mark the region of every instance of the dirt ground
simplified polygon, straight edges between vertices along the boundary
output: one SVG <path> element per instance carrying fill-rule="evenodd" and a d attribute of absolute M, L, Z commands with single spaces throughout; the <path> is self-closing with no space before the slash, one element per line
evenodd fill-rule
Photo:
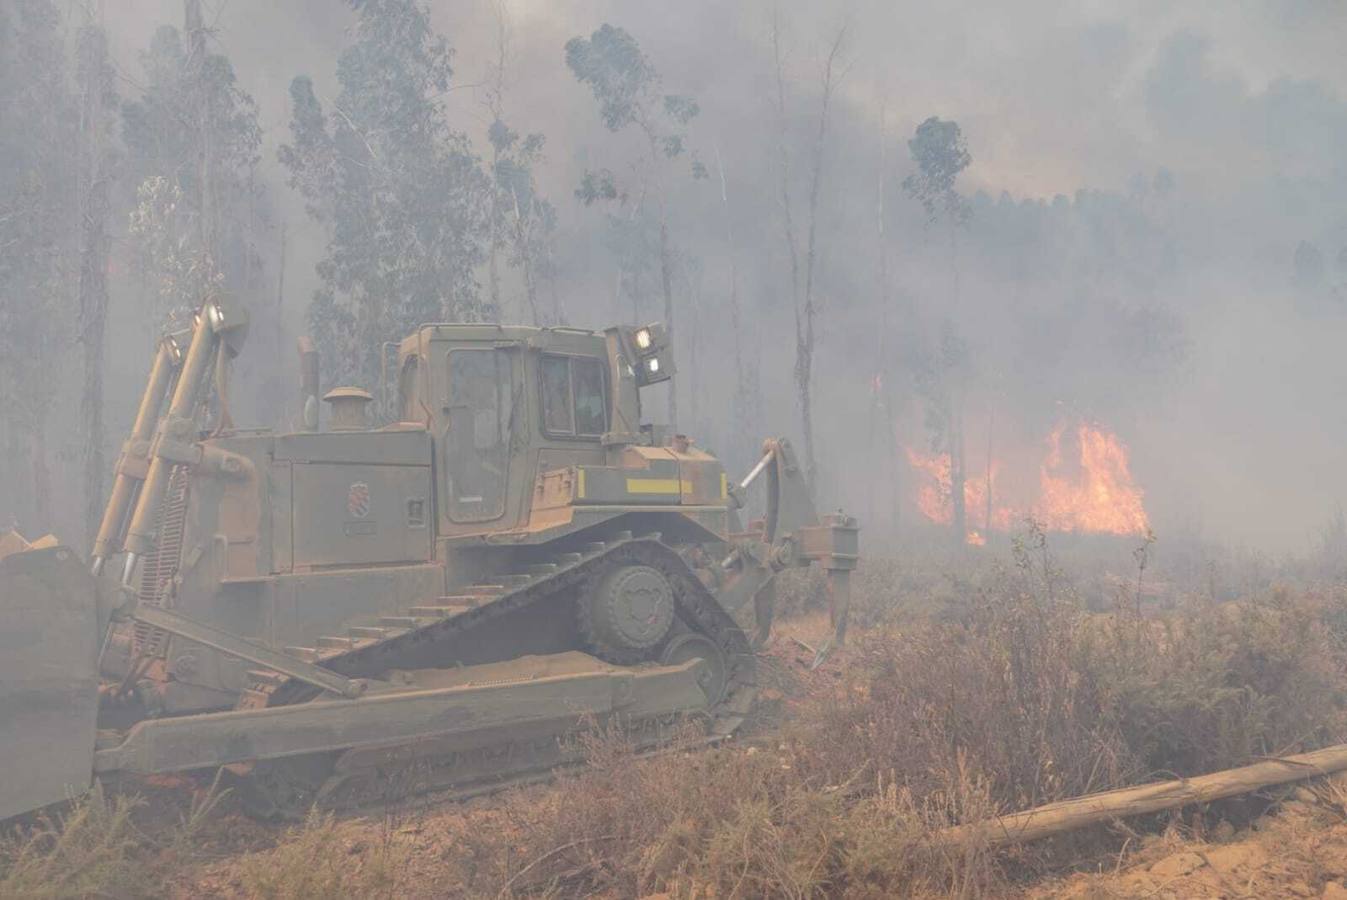
<path fill-rule="evenodd" d="M 1225 822 L 1219 822 L 1204 839 L 1185 838 L 1173 833 L 1144 837 L 1135 850 L 1126 851 L 1111 870 L 1052 880 L 1025 890 L 1026 900 L 1111 900 L 1115 898 L 1153 898 L 1157 900 L 1235 900 L 1245 898 L 1324 898 L 1328 900 L 1347 900 L 1347 812 L 1341 802 L 1347 794 L 1347 780 L 1338 778 L 1291 790 L 1289 797 L 1246 828 L 1238 831 Z"/>
<path fill-rule="evenodd" d="M 1120 898 L 1151 898 L 1155 900 L 1251 900 L 1258 898 L 1317 898 L 1347 900 L 1347 818 L 1336 800 L 1324 798 L 1325 793 L 1336 794 L 1340 786 L 1297 790 L 1293 798 L 1240 832 L 1221 822 L 1204 841 L 1171 833 L 1147 836 L 1129 844 L 1110 870 L 1051 878 L 1017 889 L 1012 895 L 1027 900 L 1116 900 Z M 449 805 L 401 824 L 359 819 L 341 822 L 332 850 L 346 857 L 346 864 L 356 871 L 372 848 L 392 843 L 400 848 L 399 896 L 424 899 L 454 895 L 454 874 L 462 863 L 459 837 L 464 816 L 474 810 L 489 809 L 494 800 L 485 797 L 467 804 Z M 233 847 L 217 860 L 193 869 L 175 885 L 175 897 L 245 898 L 243 871 L 248 864 L 245 847 L 270 843 L 255 824 L 226 815 L 219 824 L 224 833 L 236 828 Z"/>

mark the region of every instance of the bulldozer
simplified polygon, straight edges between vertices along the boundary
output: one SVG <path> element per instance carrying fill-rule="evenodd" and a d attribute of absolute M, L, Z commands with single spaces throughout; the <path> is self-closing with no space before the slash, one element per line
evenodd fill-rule
<path fill-rule="evenodd" d="M 485 324 L 427 324 L 385 351 L 384 424 L 370 424 L 371 393 L 340 386 L 319 397 L 317 353 L 302 339 L 299 413 L 288 429 L 235 428 L 225 405 L 228 370 L 247 336 L 247 317 L 221 297 L 211 297 L 185 325 L 162 333 L 88 562 L 53 539 L 0 543 L 0 821 L 71 799 L 105 777 L 228 771 L 250 812 L 292 818 L 313 808 L 356 809 L 423 791 L 466 796 L 534 778 L 582 761 L 576 733 L 594 725 L 619 728 L 637 748 L 658 748 L 676 730 L 712 743 L 732 736 L 754 708 L 756 648 L 770 633 L 776 574 L 812 564 L 823 568 L 834 622 L 816 662 L 844 639 L 850 574 L 858 559 L 858 523 L 841 512 L 819 516 L 790 443 L 772 438 L 745 479 L 731 481 L 719 460 L 670 428 L 642 422 L 641 391 L 675 375 L 670 336 L 661 324 L 589 330 Z M 753 483 L 766 484 L 761 514 L 744 526 L 740 516 Z"/>

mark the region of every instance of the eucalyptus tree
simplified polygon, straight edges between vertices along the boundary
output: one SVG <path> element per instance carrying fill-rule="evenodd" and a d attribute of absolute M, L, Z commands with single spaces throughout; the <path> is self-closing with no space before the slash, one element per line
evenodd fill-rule
<path fill-rule="evenodd" d="M 78 194 L 75 151 L 79 111 L 69 89 L 63 24 L 56 5 L 48 0 L 20 0 L 0 5 L 0 113 L 6 125 L 0 128 L 0 386 L 0 432 L 4 435 L 0 453 L 0 486 L 8 485 L 12 493 L 0 496 L 0 530 L 14 524 L 39 532 L 53 527 L 47 429 L 62 364 L 60 343 L 76 319 L 69 300 L 73 296 L 71 259 L 76 258 L 75 227 Z"/>
<path fill-rule="evenodd" d="M 923 207 L 928 227 L 942 223 L 948 228 L 951 292 L 941 318 L 937 349 L 928 355 L 917 371 L 917 387 L 927 405 L 927 423 L 936 449 L 947 453 L 950 459 L 950 482 L 953 534 L 959 543 L 967 536 L 966 483 L 966 458 L 964 440 L 964 405 L 971 357 L 960 331 L 960 296 L 957 234 L 969 219 L 970 207 L 957 190 L 956 181 L 972 160 L 958 123 L 932 116 L 921 123 L 907 145 L 917 169 L 903 181 L 903 188 Z"/>
<path fill-rule="evenodd" d="M 676 259 L 669 232 L 669 216 L 675 172 L 685 172 L 695 180 L 709 176 L 704 165 L 687 147 L 688 124 L 700 113 L 699 105 L 690 96 L 663 93 L 661 77 L 634 39 L 625 29 L 605 23 L 588 37 L 573 37 L 565 46 L 566 63 L 577 80 L 591 91 L 606 130 L 615 134 L 631 129 L 640 137 L 637 154 L 630 167 L 630 178 L 619 180 L 609 168 L 585 173 L 576 194 L 587 206 L 598 201 L 620 201 L 624 214 L 608 218 L 616 246 L 628 250 L 624 268 L 642 266 L 644 245 L 641 226 L 646 200 L 653 201 L 657 233 L 655 248 L 665 324 L 672 335 L 675 322 L 673 284 Z M 676 382 L 669 382 L 668 417 L 670 424 L 677 424 Z M 684 154 L 691 158 L 687 169 L 682 168 Z"/>
<path fill-rule="evenodd" d="M 492 186 L 464 134 L 450 127 L 443 103 L 452 76 L 450 46 L 431 27 L 427 6 L 417 0 L 351 0 L 356 16 L 353 41 L 337 62 L 338 94 L 324 107 L 309 76 L 296 77 L 289 88 L 292 103 L 291 142 L 280 149 L 279 158 L 290 174 L 290 183 L 304 198 L 310 215 L 327 227 L 329 241 L 317 270 L 321 283 L 308 309 L 309 324 L 329 376 L 372 384 L 379 376 L 384 345 L 428 321 L 481 321 L 497 314 L 482 298 L 475 271 L 485 261 L 491 226 Z"/>
<path fill-rule="evenodd" d="M 501 257 L 518 272 L 524 291 L 524 299 L 533 324 L 539 325 L 547 317 L 555 324 L 560 322 L 562 314 L 553 291 L 554 307 L 545 318 L 539 306 L 539 279 L 554 277 L 552 248 L 557 226 L 556 208 L 539 192 L 534 170 L 543 157 L 545 136 L 536 132 L 522 135 L 507 124 L 505 100 L 511 59 L 511 27 L 507 8 L 502 3 L 495 7 L 497 18 L 497 38 L 496 55 L 489 68 L 485 94 L 485 104 L 491 121 L 487 133 L 491 153 L 489 169 L 492 183 L 490 248 L 488 256 L 489 300 L 494 307 L 501 308 L 499 261 Z"/>
<path fill-rule="evenodd" d="M 108 302 L 107 275 L 111 240 L 109 232 L 112 188 L 119 159 L 112 140 L 119 101 L 112 67 L 108 59 L 107 39 L 101 25 L 89 22 L 77 31 L 76 87 L 78 92 L 77 197 L 75 214 L 79 237 L 79 267 L 77 283 L 79 340 L 83 349 L 83 374 L 80 404 L 80 429 L 86 538 L 91 541 L 102 514 L 105 461 L 104 452 L 103 396 L 105 331 Z"/>
<path fill-rule="evenodd" d="M 777 170 L 784 242 L 787 248 L 796 343 L 795 361 L 793 371 L 804 442 L 806 473 L 812 491 L 818 474 L 813 409 L 814 360 L 816 349 L 816 317 L 820 307 L 816 293 L 819 271 L 818 222 L 829 140 L 830 116 L 834 92 L 846 71 L 841 58 L 846 36 L 846 27 L 840 28 L 829 46 L 820 75 L 820 100 L 810 158 L 803 263 L 792 210 L 791 155 L 788 128 L 787 93 L 781 19 L 774 13 L 771 29 L 775 82 L 775 110 L 777 122 Z"/>
<path fill-rule="evenodd" d="M 262 267 L 261 239 L 266 227 L 265 198 L 257 178 L 261 133 L 254 99 L 238 85 L 233 65 L 226 55 L 209 50 L 210 30 L 202 19 L 200 0 L 184 0 L 184 28 L 161 25 L 140 57 L 145 87 L 123 105 L 122 137 L 127 149 L 126 176 L 135 193 L 129 228 L 146 294 L 152 298 L 145 315 L 157 327 L 167 315 L 186 312 L 198 304 L 204 292 L 224 288 L 259 314 Z"/>

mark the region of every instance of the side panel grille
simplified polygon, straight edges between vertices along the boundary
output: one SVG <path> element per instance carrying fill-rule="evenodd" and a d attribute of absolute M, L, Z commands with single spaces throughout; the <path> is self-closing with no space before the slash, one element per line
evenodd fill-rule
<path fill-rule="evenodd" d="M 161 608 L 170 608 L 172 603 L 173 579 L 179 568 L 186 521 L 186 513 L 191 473 L 186 466 L 174 466 L 157 518 L 157 540 L 155 549 L 143 558 L 139 594 L 139 603 Z M 168 634 L 137 622 L 134 627 L 134 653 L 145 656 L 162 656 L 166 649 Z"/>

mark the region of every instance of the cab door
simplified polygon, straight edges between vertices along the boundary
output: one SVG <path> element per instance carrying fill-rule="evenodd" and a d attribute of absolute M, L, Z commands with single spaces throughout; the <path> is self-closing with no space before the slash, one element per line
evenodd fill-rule
<path fill-rule="evenodd" d="M 440 435 L 442 504 L 450 524 L 490 523 L 505 515 L 513 443 L 512 435 L 519 418 L 520 393 L 519 352 L 515 346 L 452 346 L 444 356 L 447 380 Z"/>

